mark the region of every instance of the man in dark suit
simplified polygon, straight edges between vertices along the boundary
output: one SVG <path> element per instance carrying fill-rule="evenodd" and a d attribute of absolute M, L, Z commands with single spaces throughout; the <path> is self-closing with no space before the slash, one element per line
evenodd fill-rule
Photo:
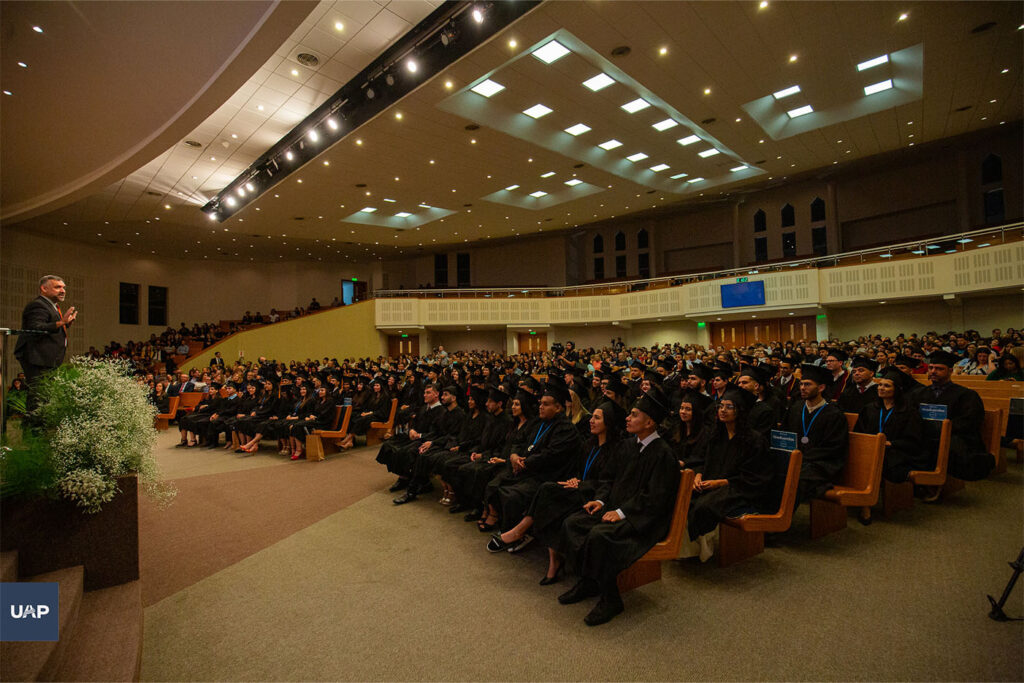
<path fill-rule="evenodd" d="M 25 307 L 22 316 L 22 329 L 42 332 L 46 334 L 23 334 L 18 337 L 14 353 L 23 368 L 29 388 L 28 402 L 30 411 L 35 406 L 36 398 L 33 388 L 34 380 L 45 371 L 55 368 L 63 362 L 67 346 L 67 330 L 77 317 L 77 311 L 73 306 L 62 312 L 61 306 L 66 296 L 65 282 L 58 276 L 46 275 L 41 278 L 39 284 L 40 295 Z"/>

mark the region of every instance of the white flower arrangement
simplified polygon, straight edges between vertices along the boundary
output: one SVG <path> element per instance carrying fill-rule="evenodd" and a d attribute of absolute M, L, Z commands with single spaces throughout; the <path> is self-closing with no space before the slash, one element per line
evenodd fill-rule
<path fill-rule="evenodd" d="M 144 491 L 161 502 L 168 502 L 176 493 L 172 487 L 159 481 L 159 472 L 151 452 L 157 434 L 153 425 L 156 411 L 148 399 L 145 389 L 132 378 L 130 364 L 122 360 L 97 360 L 77 356 L 68 364 L 39 380 L 40 401 L 37 416 L 50 449 L 49 461 L 57 492 L 89 513 L 96 512 L 117 493 L 117 477 L 137 473 Z"/>

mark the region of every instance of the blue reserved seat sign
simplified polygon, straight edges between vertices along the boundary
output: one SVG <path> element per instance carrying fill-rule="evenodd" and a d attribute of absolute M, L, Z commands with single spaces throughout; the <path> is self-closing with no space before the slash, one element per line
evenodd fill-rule
<path fill-rule="evenodd" d="M 797 449 L 798 440 L 796 432 L 792 432 L 777 430 L 771 430 L 770 435 L 770 448 L 790 452 Z"/>
<path fill-rule="evenodd" d="M 0 641 L 57 641 L 59 637 L 59 583 L 33 583 L 0 583 L 0 605 L 2 609 L 0 616 Z"/>
<path fill-rule="evenodd" d="M 919 408 L 922 419 L 941 421 L 947 419 L 948 413 L 948 408 L 946 405 L 938 404 L 920 404 Z"/>

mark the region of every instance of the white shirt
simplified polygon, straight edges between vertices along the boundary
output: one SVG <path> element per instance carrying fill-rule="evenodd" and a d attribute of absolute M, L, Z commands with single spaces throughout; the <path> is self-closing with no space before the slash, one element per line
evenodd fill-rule
<path fill-rule="evenodd" d="M 639 451 L 641 452 L 651 443 L 660 437 L 659 433 L 655 430 L 644 439 L 636 439 L 639 446 Z M 620 508 L 615 510 L 615 511 L 619 516 L 620 521 L 626 518 L 624 511 Z M 597 501 L 601 503 L 603 508 L 603 501 Z"/>

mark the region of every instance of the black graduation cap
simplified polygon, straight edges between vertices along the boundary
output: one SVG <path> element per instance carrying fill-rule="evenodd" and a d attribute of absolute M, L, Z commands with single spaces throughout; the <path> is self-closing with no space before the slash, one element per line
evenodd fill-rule
<path fill-rule="evenodd" d="M 535 395 L 536 395 L 539 390 L 540 392 L 541 386 L 538 380 L 531 375 L 527 375 L 520 383 L 520 386 L 525 386 L 529 391 Z"/>
<path fill-rule="evenodd" d="M 664 376 L 663 376 L 652 369 L 649 369 L 644 373 L 643 378 L 649 381 L 653 385 L 661 385 L 662 381 L 664 380 Z"/>
<path fill-rule="evenodd" d="M 564 382 L 564 372 L 560 369 L 555 366 L 549 366 L 546 370 L 546 374 L 548 379 L 557 378 Z"/>
<path fill-rule="evenodd" d="M 727 400 L 731 401 L 733 405 L 747 414 L 756 402 L 757 397 L 750 392 L 737 388 L 730 388 L 725 391 L 722 397 L 722 401 Z"/>
<path fill-rule="evenodd" d="M 716 361 L 715 366 L 711 373 L 711 377 L 718 377 L 727 382 L 730 381 L 733 375 L 733 370 L 731 366 L 727 364 L 721 364 Z"/>
<path fill-rule="evenodd" d="M 955 354 L 942 350 L 935 350 L 928 357 L 929 364 L 936 365 L 941 365 L 952 368 L 962 359 Z"/>
<path fill-rule="evenodd" d="M 671 413 L 665 393 L 656 385 L 652 385 L 651 389 L 642 395 L 635 404 L 636 408 L 650 417 L 654 422 L 660 423 Z"/>
<path fill-rule="evenodd" d="M 689 375 L 693 375 L 705 381 L 705 382 L 710 381 L 713 376 L 713 370 L 703 363 L 693 363 L 692 367 L 689 371 Z"/>
<path fill-rule="evenodd" d="M 604 373 L 608 380 L 608 384 L 606 385 L 606 389 L 620 396 L 624 396 L 628 394 L 629 388 L 622 380 L 621 376 L 616 373 Z"/>
<path fill-rule="evenodd" d="M 740 354 L 740 359 L 746 363 L 752 365 L 756 363 L 756 357 L 751 354 Z"/>
<path fill-rule="evenodd" d="M 821 385 L 829 385 L 832 381 L 832 373 L 825 367 L 809 364 L 803 364 L 800 366 L 801 374 L 801 379 L 807 379 Z"/>
<path fill-rule="evenodd" d="M 677 363 L 672 359 L 665 358 L 659 361 L 658 366 L 664 369 L 668 373 L 673 372 Z"/>
<path fill-rule="evenodd" d="M 920 360 L 901 354 L 896 357 L 897 358 L 893 361 L 893 365 L 898 366 L 904 366 L 913 369 L 920 365 Z"/>
<path fill-rule="evenodd" d="M 550 396 L 560 403 L 564 403 L 570 400 L 569 390 L 564 380 L 557 376 L 549 375 L 543 387 L 542 396 Z"/>
<path fill-rule="evenodd" d="M 751 378 L 767 390 L 771 375 L 764 367 L 750 364 L 742 364 L 740 371 L 740 376 L 747 376 Z"/>
<path fill-rule="evenodd" d="M 458 387 L 454 385 L 446 385 L 441 389 L 442 393 L 446 392 L 452 395 L 452 396 L 459 397 L 460 391 Z"/>
<path fill-rule="evenodd" d="M 488 397 L 488 391 L 480 387 L 471 387 L 469 395 L 474 401 L 477 407 L 477 409 L 483 411 L 485 408 L 485 403 Z"/>
<path fill-rule="evenodd" d="M 908 391 L 914 385 L 919 383 L 910 375 L 894 368 L 887 368 L 882 374 L 879 379 L 885 379 L 893 382 L 895 386 L 904 392 Z"/>
<path fill-rule="evenodd" d="M 803 362 L 803 357 L 801 353 L 795 352 L 790 352 L 784 356 L 781 360 L 790 364 L 795 367 L 799 366 Z"/>
<path fill-rule="evenodd" d="M 849 357 L 847 353 L 841 349 L 836 348 L 832 349 L 829 349 L 826 357 L 830 356 L 834 357 L 841 362 L 845 362 Z"/>
<path fill-rule="evenodd" d="M 618 404 L 612 401 L 605 401 L 595 407 L 595 409 L 601 409 L 606 426 L 610 429 L 622 433 L 625 429 L 625 425 L 626 411 Z"/>
<path fill-rule="evenodd" d="M 507 406 L 510 399 L 509 394 L 500 387 L 494 387 L 489 390 L 488 397 L 492 401 L 500 403 L 505 406 Z"/>
<path fill-rule="evenodd" d="M 538 397 L 525 391 L 520 390 L 515 396 L 515 399 L 519 401 L 524 413 L 534 417 L 537 415 L 538 407 Z"/>
<path fill-rule="evenodd" d="M 865 356 L 856 356 L 851 363 L 851 368 L 864 368 L 869 370 L 873 373 L 877 371 L 878 367 L 878 362 Z"/>
<path fill-rule="evenodd" d="M 679 403 L 690 403 L 693 409 L 694 415 L 702 414 L 707 407 L 712 402 L 710 397 L 692 390 L 687 390 L 682 396 Z"/>

